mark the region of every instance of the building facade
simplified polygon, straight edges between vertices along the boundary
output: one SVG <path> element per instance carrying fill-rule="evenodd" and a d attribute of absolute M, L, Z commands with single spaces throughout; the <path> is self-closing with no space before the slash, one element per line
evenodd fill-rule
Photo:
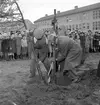
<path fill-rule="evenodd" d="M 77 30 L 85 31 L 89 30 L 94 31 L 99 31 L 100 33 L 100 3 L 95 3 L 97 4 L 94 4 L 87 6 L 79 8 L 77 7 L 79 6 L 75 6 L 75 8 L 71 10 L 63 12 L 58 12 L 57 15 L 58 26 L 60 27 L 61 26 L 65 27 L 66 30 L 70 29 L 71 31 L 75 30 L 79 29 Z M 34 22 L 35 27 L 39 28 L 43 28 L 45 31 L 45 29 L 49 29 L 53 26 L 51 26 L 51 22 L 53 19 L 54 15 L 46 15 L 46 16 L 39 19 Z"/>

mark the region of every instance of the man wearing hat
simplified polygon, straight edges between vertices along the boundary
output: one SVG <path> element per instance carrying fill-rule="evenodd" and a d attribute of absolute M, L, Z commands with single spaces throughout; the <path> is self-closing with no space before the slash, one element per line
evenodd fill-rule
<path fill-rule="evenodd" d="M 74 74 L 76 70 L 77 67 L 80 66 L 82 58 L 82 49 L 80 45 L 75 41 L 67 36 L 58 36 L 56 40 L 57 48 L 58 49 L 56 53 L 58 54 L 56 54 L 57 56 L 56 60 L 58 64 L 59 65 L 61 66 L 61 70 L 63 73 L 63 75 L 66 75 L 66 73 L 70 73 L 72 72 Z M 52 42 L 54 38 L 54 36 L 52 36 L 50 37 L 49 35 L 48 40 Z M 76 78 L 77 76 L 72 75 L 72 78 L 77 80 L 79 78 Z"/>
<path fill-rule="evenodd" d="M 34 49 L 37 56 L 38 58 L 43 63 L 47 70 L 49 70 L 49 61 L 47 57 L 48 57 L 48 52 L 49 52 L 49 49 L 48 49 L 48 44 L 47 44 L 46 37 L 44 36 L 44 31 L 42 29 L 36 29 L 33 34 L 34 35 L 34 38 L 35 39 L 33 44 L 34 44 L 33 46 L 34 46 Z M 33 64 L 32 63 L 36 62 L 34 61 L 35 58 L 33 57 L 33 61 L 31 62 L 30 71 L 33 72 L 33 77 L 35 72 L 34 72 L 35 70 L 34 69 L 36 69 L 36 68 L 32 68 L 32 66 Z M 33 53 L 34 53 L 34 52 Z M 32 71 L 33 70 L 33 71 Z"/>
<path fill-rule="evenodd" d="M 48 45 L 46 38 L 44 35 L 44 31 L 40 29 L 38 31 L 37 29 L 34 33 L 34 35 L 37 40 L 37 41 L 34 46 L 34 48 L 38 50 L 39 52 L 39 56 L 40 62 L 41 60 L 44 64 L 47 70 L 49 65 L 46 63 L 48 62 L 47 57 L 49 52 Z"/>

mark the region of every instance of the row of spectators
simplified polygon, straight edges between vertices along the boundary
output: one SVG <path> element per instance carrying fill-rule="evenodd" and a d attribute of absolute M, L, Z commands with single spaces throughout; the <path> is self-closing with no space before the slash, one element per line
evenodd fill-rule
<path fill-rule="evenodd" d="M 100 33 L 96 31 L 94 34 L 93 34 L 91 30 L 87 31 L 89 32 L 83 32 L 79 31 L 75 30 L 77 31 L 72 32 L 69 34 L 67 35 L 71 38 L 72 38 L 77 41 L 81 44 L 82 48 L 84 48 L 89 52 L 100 52 Z"/>
<path fill-rule="evenodd" d="M 28 37 L 27 33 L 25 32 L 21 33 L 23 32 L 18 31 L 16 32 L 12 32 L 8 35 L 4 33 L 0 35 L 1 36 L 0 39 L 0 57 L 1 61 L 3 59 L 7 60 L 16 59 L 20 59 L 29 58 L 30 60 L 31 56 L 32 44 L 30 40 L 31 40 L 30 38 L 32 37 Z"/>
<path fill-rule="evenodd" d="M 15 32 L 10 32 L 9 34 L 7 33 L 0 33 L 0 59 L 10 60 L 13 59 L 22 59 L 26 58 L 30 59 L 31 57 L 33 43 L 32 45 L 32 37 L 33 39 L 32 35 L 34 34 L 30 35 L 30 33 L 28 33 L 24 31 L 24 32 L 17 31 Z M 74 31 L 69 33 L 65 33 L 63 34 L 67 35 L 71 38 L 72 38 L 79 43 L 80 43 L 81 47 L 82 47 L 84 52 L 100 52 L 100 34 L 99 32 L 95 32 L 94 35 L 91 30 L 87 31 L 88 32 L 83 32 L 76 30 Z M 62 34 L 61 30 L 62 32 L 61 28 L 60 30 L 58 30 L 59 35 L 63 35 Z M 49 33 L 50 35 L 50 32 Z"/>

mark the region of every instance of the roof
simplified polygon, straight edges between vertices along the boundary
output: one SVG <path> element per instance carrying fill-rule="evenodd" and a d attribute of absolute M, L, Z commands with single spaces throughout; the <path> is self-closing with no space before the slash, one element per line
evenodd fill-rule
<path fill-rule="evenodd" d="M 97 4 L 94 4 L 82 7 L 75 9 L 70 10 L 63 12 L 62 12 L 58 14 L 57 13 L 57 17 L 61 17 L 67 15 L 75 14 L 78 13 L 92 10 L 100 8 L 100 3 L 95 3 Z M 43 21 L 51 19 L 53 19 L 53 16 L 55 15 L 48 15 L 50 16 L 46 16 L 39 19 L 35 21 L 34 22 L 34 23 Z"/>
<path fill-rule="evenodd" d="M 30 20 L 26 19 L 25 18 L 25 22 L 28 30 L 34 30 L 35 26 L 34 25 Z M 24 31 L 25 29 L 25 27 L 22 27 L 20 30 Z"/>

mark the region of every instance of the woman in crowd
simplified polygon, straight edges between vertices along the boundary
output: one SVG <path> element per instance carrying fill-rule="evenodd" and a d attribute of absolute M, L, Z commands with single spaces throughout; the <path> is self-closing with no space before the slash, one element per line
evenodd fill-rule
<path fill-rule="evenodd" d="M 80 45 L 80 41 L 78 33 L 75 33 L 75 35 L 73 39 Z"/>
<path fill-rule="evenodd" d="M 17 31 L 16 41 L 16 45 L 17 55 L 17 59 L 21 58 L 21 39 L 22 37 L 20 33 L 18 32 Z"/>
<path fill-rule="evenodd" d="M 23 36 L 21 40 L 21 44 L 22 52 L 22 58 L 26 58 L 27 56 L 27 40 L 26 36 Z"/>

